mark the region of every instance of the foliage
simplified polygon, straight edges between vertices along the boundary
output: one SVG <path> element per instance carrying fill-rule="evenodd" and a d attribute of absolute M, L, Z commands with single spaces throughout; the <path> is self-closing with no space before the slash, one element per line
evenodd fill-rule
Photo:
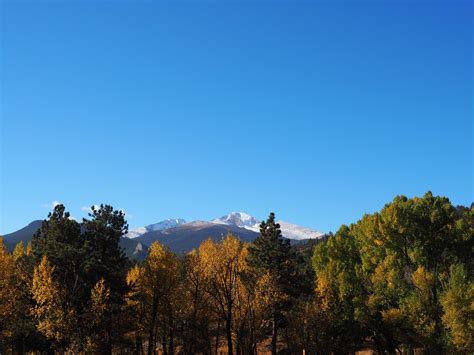
<path fill-rule="evenodd" d="M 471 354 L 474 350 L 474 292 L 473 269 L 474 207 L 453 206 L 447 198 L 434 196 L 429 192 L 422 197 L 409 198 L 398 195 L 380 211 L 365 215 L 351 226 L 342 226 L 335 235 L 330 234 L 316 242 L 293 247 L 283 238 L 273 213 L 261 224 L 260 235 L 252 244 L 242 243 L 237 236 L 228 235 L 218 242 L 208 239 L 190 254 L 178 256 L 158 242 L 152 244 L 144 262 L 131 264 L 125 257 L 118 243 L 127 229 L 124 213 L 106 205 L 95 208 L 80 224 L 70 218 L 63 205 L 57 205 L 28 246 L 19 245 L 9 254 L 0 238 L 0 353 L 53 352 L 180 354 L 213 354 L 225 351 L 229 354 L 256 354 L 270 350 L 274 353 L 342 354 L 370 349 L 380 354 L 436 354 L 440 353 Z"/>

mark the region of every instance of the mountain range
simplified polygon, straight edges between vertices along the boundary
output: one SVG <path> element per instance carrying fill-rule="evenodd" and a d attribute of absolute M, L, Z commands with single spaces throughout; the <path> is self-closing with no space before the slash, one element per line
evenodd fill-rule
<path fill-rule="evenodd" d="M 240 237 L 241 241 L 252 242 L 259 234 L 260 221 L 254 217 L 244 212 L 233 212 L 211 221 L 194 221 L 188 222 L 180 218 L 165 220 L 129 231 L 121 240 L 120 244 L 128 257 L 141 260 L 146 256 L 148 246 L 155 241 L 159 241 L 176 253 L 184 253 L 196 248 L 207 238 L 218 240 L 229 233 Z M 320 239 L 324 233 L 279 220 L 283 237 L 299 242 L 311 239 Z M 31 240 L 33 235 L 41 226 L 41 220 L 35 220 L 25 227 L 17 231 L 4 236 L 7 248 L 11 251 L 19 241 L 26 243 Z"/>
<path fill-rule="evenodd" d="M 130 238 L 136 238 L 153 232 L 162 231 L 173 228 L 177 228 L 184 225 L 190 225 L 183 229 L 186 230 L 195 226 L 197 222 L 206 223 L 208 227 L 212 227 L 213 224 L 235 227 L 259 233 L 259 229 L 261 221 L 254 217 L 244 212 L 232 212 L 209 222 L 199 221 L 195 221 L 188 223 L 183 219 L 169 219 L 153 224 L 135 229 L 129 232 L 126 236 Z M 317 239 L 323 236 L 324 233 L 279 220 L 279 222 L 283 237 L 296 240 L 313 239 Z"/>

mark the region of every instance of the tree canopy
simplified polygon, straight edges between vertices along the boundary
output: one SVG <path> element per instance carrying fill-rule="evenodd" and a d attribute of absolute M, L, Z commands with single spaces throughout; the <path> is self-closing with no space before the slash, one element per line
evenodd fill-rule
<path fill-rule="evenodd" d="M 243 243 L 238 236 L 226 235 L 219 241 L 208 239 L 187 255 L 177 255 L 158 241 L 149 246 L 144 262 L 130 262 L 118 245 L 128 228 L 124 213 L 108 205 L 93 207 L 89 216 L 80 223 L 71 218 L 64 206 L 59 205 L 50 213 L 29 245 L 18 244 L 12 253 L 8 253 L 0 237 L 0 353 L 53 352 L 79 352 L 103 354 L 210 354 L 223 353 L 240 355 L 270 352 L 274 354 L 351 354 L 365 349 L 380 354 L 472 354 L 474 350 L 474 289 L 473 270 L 474 206 L 453 206 L 448 198 L 427 193 L 421 197 L 398 196 L 377 212 L 365 215 L 358 221 L 320 239 L 294 245 L 282 236 L 274 212 L 261 224 L 259 237 L 252 243 Z"/>

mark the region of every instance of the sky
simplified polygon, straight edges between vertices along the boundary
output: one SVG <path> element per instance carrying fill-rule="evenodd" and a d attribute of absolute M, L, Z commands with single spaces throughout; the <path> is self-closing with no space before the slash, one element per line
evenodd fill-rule
<path fill-rule="evenodd" d="M 209 220 L 234 211 L 244 211 L 263 219 L 273 210 L 279 219 L 323 231 L 336 231 L 340 225 L 355 222 L 365 213 L 376 212 L 397 195 L 420 196 L 427 191 L 449 197 L 454 204 L 470 205 L 473 200 L 473 10 L 471 1 L 190 1 L 0 1 L 1 39 L 0 45 L 1 76 L 0 117 L 0 234 L 10 233 L 37 219 L 44 219 L 53 205 L 61 201 L 77 220 L 85 216 L 88 205 L 106 203 L 125 211 L 131 228 L 179 217 L 189 220 Z"/>

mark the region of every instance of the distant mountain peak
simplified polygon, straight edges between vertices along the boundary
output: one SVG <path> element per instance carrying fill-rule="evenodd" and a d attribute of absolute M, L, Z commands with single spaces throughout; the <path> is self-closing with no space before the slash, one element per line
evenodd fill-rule
<path fill-rule="evenodd" d="M 174 235 L 174 228 L 182 227 L 180 230 L 188 229 L 201 230 L 217 225 L 222 225 L 241 228 L 254 232 L 259 233 L 261 220 L 245 212 L 237 212 L 235 211 L 211 221 L 199 221 L 199 220 L 188 222 L 181 218 L 169 218 L 156 223 L 152 224 L 129 231 L 126 237 L 131 238 L 136 238 L 151 232 L 162 232 L 167 235 Z M 315 239 L 322 237 L 324 233 L 297 225 L 282 221 L 277 221 L 280 225 L 283 237 L 294 240 Z"/>
<path fill-rule="evenodd" d="M 243 212 L 233 212 L 216 219 L 212 220 L 213 223 L 230 225 L 255 231 L 259 230 L 260 221 L 254 217 L 247 213 Z"/>
<path fill-rule="evenodd" d="M 277 223 L 280 224 L 280 228 L 284 237 L 290 239 L 298 240 L 311 239 L 318 239 L 322 237 L 324 233 L 317 231 L 304 227 L 286 222 L 282 221 L 278 221 Z"/>
<path fill-rule="evenodd" d="M 170 228 L 174 228 L 187 222 L 183 219 L 179 218 L 168 218 L 157 223 L 151 224 L 144 227 L 140 227 L 130 231 L 127 233 L 126 237 L 131 238 L 135 238 L 140 236 L 148 232 L 165 230 Z"/>

